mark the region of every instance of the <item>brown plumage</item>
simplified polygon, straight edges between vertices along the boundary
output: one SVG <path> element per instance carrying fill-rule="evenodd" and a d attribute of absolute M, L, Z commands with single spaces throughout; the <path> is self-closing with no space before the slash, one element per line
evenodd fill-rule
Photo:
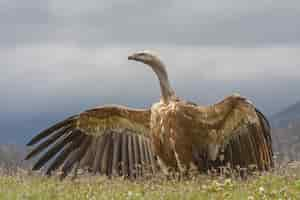
<path fill-rule="evenodd" d="M 43 131 L 32 139 L 27 145 L 34 146 L 25 159 L 29 159 L 43 153 L 32 168 L 37 170 L 49 163 L 46 174 L 50 175 L 54 171 L 60 168 L 62 172 L 62 178 L 68 175 L 75 165 L 95 173 L 105 174 L 109 176 L 122 176 L 134 178 L 150 173 L 155 173 L 158 169 L 157 157 L 167 166 L 176 170 L 189 167 L 192 163 L 198 167 L 199 171 L 204 172 L 210 168 L 229 164 L 233 167 L 247 167 L 255 164 L 259 170 L 269 170 L 273 165 L 272 142 L 270 132 L 270 126 L 264 115 L 251 103 L 245 98 L 238 95 L 233 95 L 216 104 L 209 106 L 201 106 L 179 99 L 170 85 L 165 66 L 157 57 L 146 51 L 131 54 L 128 59 L 142 62 L 150 66 L 157 76 L 160 84 L 161 92 L 160 102 L 156 103 L 149 109 L 133 109 L 121 106 L 106 106 L 94 108 L 68 118 Z"/>

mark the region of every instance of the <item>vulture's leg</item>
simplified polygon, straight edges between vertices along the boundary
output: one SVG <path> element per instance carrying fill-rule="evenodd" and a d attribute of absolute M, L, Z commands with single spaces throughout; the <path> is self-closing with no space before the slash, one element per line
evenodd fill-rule
<path fill-rule="evenodd" d="M 156 157 L 156 160 L 158 164 L 159 169 L 163 172 L 164 175 L 168 176 L 168 168 L 164 162 L 158 157 Z"/>
<path fill-rule="evenodd" d="M 206 173 L 208 172 L 211 166 L 211 162 L 209 160 L 208 156 L 206 152 L 202 151 L 195 147 L 193 147 L 192 150 L 192 154 L 194 162 L 196 165 L 199 172 L 201 173 L 205 172 Z"/>
<path fill-rule="evenodd" d="M 74 174 L 73 175 L 72 180 L 75 180 L 77 178 L 78 174 L 78 170 L 80 165 L 79 166 L 79 162 L 78 162 L 74 165 L 76 165 L 74 170 Z"/>
<path fill-rule="evenodd" d="M 175 142 L 172 138 L 168 139 L 170 140 L 171 148 L 173 152 L 174 158 L 175 156 L 176 164 L 176 170 L 179 171 L 180 175 L 181 174 L 184 172 L 184 168 L 182 166 L 178 155 L 175 147 Z"/>
<path fill-rule="evenodd" d="M 179 171 L 179 172 L 183 172 L 184 170 L 180 162 L 178 154 L 177 154 L 176 150 L 173 150 L 174 155 L 176 160 L 177 168 Z"/>
<path fill-rule="evenodd" d="M 192 149 L 192 154 L 194 162 L 197 167 L 198 171 L 201 171 L 203 168 L 203 160 L 198 150 L 194 147 Z"/>

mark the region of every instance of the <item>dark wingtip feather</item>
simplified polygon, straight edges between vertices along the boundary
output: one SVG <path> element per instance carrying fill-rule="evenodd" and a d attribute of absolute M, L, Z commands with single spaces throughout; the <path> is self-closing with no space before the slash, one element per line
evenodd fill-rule
<path fill-rule="evenodd" d="M 59 139 L 62 135 L 66 133 L 70 130 L 71 126 L 67 126 L 59 130 L 45 141 L 36 147 L 29 153 L 27 155 L 25 158 L 25 160 L 28 160 L 41 152 L 45 149 L 50 145 Z"/>
<path fill-rule="evenodd" d="M 26 145 L 29 146 L 31 146 L 39 142 L 39 141 L 53 133 L 55 131 L 72 122 L 72 119 L 73 121 L 75 116 L 76 118 L 76 115 L 72 116 L 60 122 L 59 122 L 52 126 L 44 130 L 31 139 Z"/>
<path fill-rule="evenodd" d="M 82 141 L 82 137 L 76 137 L 72 142 L 67 144 L 63 150 L 59 155 L 53 162 L 49 167 L 47 170 L 46 175 L 51 175 L 51 172 L 59 168 L 63 163 L 72 151 L 74 151 Z"/>
<path fill-rule="evenodd" d="M 259 109 L 255 108 L 255 110 L 258 114 L 262 121 L 263 120 L 266 124 L 268 129 L 271 129 L 271 126 L 269 121 L 266 117 Z"/>
<path fill-rule="evenodd" d="M 72 152 L 64 165 L 62 169 L 62 173 L 60 177 L 60 179 L 62 179 L 66 177 L 69 174 L 73 167 L 75 163 L 79 163 L 80 161 L 83 157 L 87 151 L 88 148 L 92 140 L 90 139 L 93 139 L 89 136 L 84 136 L 82 139 L 82 143 L 79 148 Z"/>
<path fill-rule="evenodd" d="M 66 145 L 71 141 L 77 137 L 81 135 L 80 132 L 81 131 L 75 131 L 73 132 L 67 136 L 62 140 L 58 142 L 52 147 L 43 155 L 42 156 L 36 163 L 33 167 L 33 170 L 38 170 L 42 167 L 43 167 L 45 163 L 46 163 L 54 156 Z"/>

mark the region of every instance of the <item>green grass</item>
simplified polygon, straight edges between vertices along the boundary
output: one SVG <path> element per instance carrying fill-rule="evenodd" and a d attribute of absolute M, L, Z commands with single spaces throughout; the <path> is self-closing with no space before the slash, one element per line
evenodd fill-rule
<path fill-rule="evenodd" d="M 174 179 L 158 178 L 153 178 L 149 180 L 141 180 L 133 182 L 128 180 L 116 179 L 110 180 L 104 177 L 95 176 L 93 177 L 82 177 L 73 181 L 69 179 L 60 182 L 57 178 L 50 178 L 34 175 L 25 175 L 21 173 L 14 175 L 0 175 L 0 200 L 26 199 L 51 200 L 61 199 L 66 200 L 87 199 L 91 200 L 102 199 L 112 199 L 116 200 L 123 199 L 131 199 L 136 200 L 141 199 L 158 200 L 162 199 L 166 200 L 203 199 L 231 199 L 244 199 L 248 200 L 253 199 L 300 199 L 300 170 L 285 170 L 281 171 L 277 171 L 251 177 L 246 180 L 241 180 L 237 178 L 227 178 L 203 176 L 198 176 L 191 179 L 178 181 Z"/>

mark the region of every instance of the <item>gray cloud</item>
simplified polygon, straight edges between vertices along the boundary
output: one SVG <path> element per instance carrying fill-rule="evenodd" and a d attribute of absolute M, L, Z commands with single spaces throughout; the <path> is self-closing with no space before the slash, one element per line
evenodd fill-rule
<path fill-rule="evenodd" d="M 56 107 L 60 109 L 68 106 L 70 98 L 85 102 L 86 107 L 104 103 L 115 103 L 137 105 L 149 105 L 159 98 L 159 89 L 157 81 L 150 69 L 140 63 L 128 62 L 127 55 L 142 47 L 136 46 L 131 48 L 109 47 L 93 49 L 88 48 L 68 47 L 61 45 L 37 45 L 39 46 L 23 47 L 0 51 L 0 65 L 10 67 L 0 68 L 1 77 L 0 84 L 0 104 L 1 110 L 14 110 L 23 111 L 42 110 L 51 106 L 50 110 Z M 195 47 L 182 47 L 160 46 L 159 53 L 168 67 L 171 81 L 180 96 L 191 97 L 200 102 L 204 93 L 206 98 L 203 103 L 211 103 L 234 92 L 244 93 L 244 90 L 251 90 L 250 95 L 259 99 L 261 95 L 270 99 L 270 95 L 266 95 L 270 87 L 278 91 L 274 96 L 281 96 L 285 90 L 289 90 L 291 94 L 283 96 L 287 101 L 291 100 L 296 101 L 297 95 L 294 90 L 289 89 L 294 87 L 286 84 L 284 88 L 278 88 L 280 85 L 274 83 L 286 82 L 294 80 L 300 80 L 300 61 L 299 57 L 300 48 L 273 47 L 267 48 Z M 270 86 L 262 89 L 258 83 Z M 220 83 L 228 83 L 227 88 Z"/>
<path fill-rule="evenodd" d="M 157 1 L 143 1 L 131 0 L 121 1 L 117 0 L 111 1 L 97 1 L 93 0 L 81 2 L 77 2 L 66 0 L 51 0 L 44 2 L 35 0 L 23 1 L 12 0 L 2 3 L 0 11 L 2 27 L 1 45 L 14 46 L 21 44 L 44 43 L 62 43 L 75 44 L 81 46 L 92 46 L 97 47 L 109 44 L 143 44 L 151 43 L 162 44 L 201 45 L 256 46 L 278 44 L 299 44 L 300 38 L 300 21 L 298 20 L 300 11 L 300 2 L 295 0 L 281 1 L 258 0 L 248 1 L 230 1 L 222 2 L 215 0 L 211 1 L 195 0 L 188 3 L 179 0 Z"/>

